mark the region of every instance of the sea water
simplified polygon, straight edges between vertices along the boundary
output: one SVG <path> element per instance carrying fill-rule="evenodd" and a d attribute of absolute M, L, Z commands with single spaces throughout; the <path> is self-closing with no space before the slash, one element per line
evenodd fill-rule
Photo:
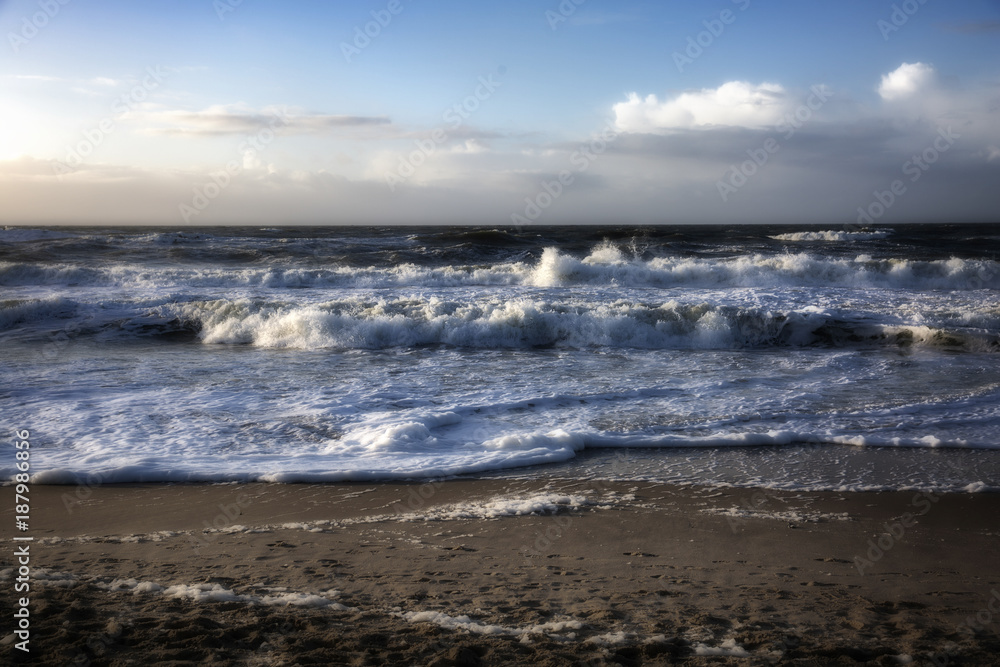
<path fill-rule="evenodd" d="M 761 226 L 620 228 L 248 228 L 174 229 L 7 228 L 0 231 L 0 401 L 8 431 L 31 430 L 33 482 L 271 481 L 276 482 L 413 479 L 466 475 L 594 477 L 779 488 L 997 490 L 1000 478 L 1000 224 L 854 229 Z M 13 456 L 0 461 L 0 477 L 15 474 Z"/>

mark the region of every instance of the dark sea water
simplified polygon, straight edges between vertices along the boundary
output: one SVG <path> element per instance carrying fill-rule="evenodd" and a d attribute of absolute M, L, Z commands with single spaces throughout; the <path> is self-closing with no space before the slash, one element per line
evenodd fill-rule
<path fill-rule="evenodd" d="M 1000 483 L 1000 225 L 945 225 L 850 230 L 808 227 L 514 228 L 246 228 L 166 229 L 7 228 L 0 231 L 0 402 L 8 429 L 30 429 L 35 483 L 158 481 L 307 481 L 419 478 L 465 474 L 587 476 L 790 488 L 996 490 Z M 0 462 L 0 476 L 14 475 L 13 459 Z"/>

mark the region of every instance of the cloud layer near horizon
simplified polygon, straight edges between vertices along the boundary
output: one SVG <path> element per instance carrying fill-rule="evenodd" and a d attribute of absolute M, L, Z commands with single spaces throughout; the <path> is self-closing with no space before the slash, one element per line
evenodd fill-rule
<path fill-rule="evenodd" d="M 214 141 L 229 138 L 221 162 L 207 167 L 122 165 L 93 159 L 66 167 L 58 160 L 25 157 L 0 162 L 0 195 L 6 203 L 0 218 L 4 223 L 169 224 L 326 224 L 445 223 L 508 224 L 519 219 L 537 223 L 819 222 L 837 224 L 854 222 L 858 211 L 895 180 L 906 179 L 907 189 L 881 221 L 980 220 L 997 208 L 996 182 L 1000 174 L 1000 88 L 996 82 L 965 88 L 945 80 L 929 63 L 904 63 L 871 83 L 880 103 L 867 107 L 847 91 L 831 89 L 820 82 L 808 89 L 794 90 L 775 82 L 726 81 L 717 87 L 684 91 L 668 96 L 632 93 L 611 107 L 609 125 L 571 142 L 537 143 L 529 136 L 504 133 L 463 122 L 425 127 L 398 127 L 386 116 L 311 113 L 227 104 L 190 111 L 158 105 L 140 105 L 114 120 L 123 128 L 150 141 Z M 342 171 L 312 167 L 292 158 L 295 141 L 349 142 L 342 150 Z M 907 162 L 920 155 L 935 157 L 912 183 L 904 173 Z M 956 138 L 944 151 L 938 137 L 941 130 Z M 719 183 L 739 183 L 734 192 L 722 193 Z M 387 176 L 403 174 L 390 189 Z"/>

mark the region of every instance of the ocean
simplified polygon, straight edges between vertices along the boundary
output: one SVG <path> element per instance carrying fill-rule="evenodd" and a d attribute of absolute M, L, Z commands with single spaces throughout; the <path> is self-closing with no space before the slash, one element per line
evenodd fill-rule
<path fill-rule="evenodd" d="M 8 432 L 30 430 L 32 482 L 43 484 L 171 482 L 305 482 L 420 479 L 460 476 L 607 479 L 791 489 L 997 491 L 1000 485 L 1000 225 L 910 225 L 860 230 L 802 226 L 442 228 L 7 228 L 0 230 L 0 403 Z M 17 472 L 13 455 L 0 460 L 0 476 L 10 479 Z"/>

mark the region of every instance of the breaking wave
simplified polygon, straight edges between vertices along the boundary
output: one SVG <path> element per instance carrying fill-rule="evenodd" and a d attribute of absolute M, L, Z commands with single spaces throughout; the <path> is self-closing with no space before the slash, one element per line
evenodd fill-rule
<path fill-rule="evenodd" d="M 603 244 L 582 260 L 553 248 L 545 249 L 537 262 L 517 262 L 482 265 L 419 266 L 414 264 L 356 267 L 346 265 L 311 268 L 242 268 L 226 269 L 116 265 L 108 267 L 55 264 L 0 262 L 0 286 L 77 286 L 181 289 L 186 288 L 372 288 L 494 286 L 529 286 L 544 287 L 580 285 L 630 287 L 811 287 L 880 288 L 926 290 L 1000 289 L 1000 262 L 981 259 L 953 259 L 927 261 L 900 259 L 878 259 L 863 254 L 851 259 L 827 258 L 808 253 L 770 255 L 758 254 L 718 259 L 698 257 L 662 257 L 643 260 L 630 257 L 613 245 Z"/>
<path fill-rule="evenodd" d="M 830 242 L 864 241 L 888 238 L 892 234 L 892 230 L 864 231 L 835 231 L 825 230 L 823 231 L 815 231 L 787 233 L 770 236 L 769 238 L 780 241 L 801 242 L 823 241 Z"/>
<path fill-rule="evenodd" d="M 244 299 L 216 299 L 154 305 L 107 303 L 94 307 L 63 298 L 0 302 L 0 331 L 11 331 L 27 323 L 45 323 L 43 330 L 104 337 L 181 337 L 202 343 L 296 349 L 379 349 L 441 345 L 474 349 L 518 349 L 550 347 L 648 349 L 730 349 L 819 346 L 852 347 L 886 346 L 943 348 L 991 353 L 1000 350 L 1000 312 L 960 316 L 954 326 L 879 322 L 871 314 L 847 314 L 810 307 L 782 312 L 759 308 L 671 300 L 658 303 L 564 301 L 524 298 L 485 298 L 469 302 L 436 298 L 371 299 L 357 297 L 309 305 L 280 301 Z"/>

